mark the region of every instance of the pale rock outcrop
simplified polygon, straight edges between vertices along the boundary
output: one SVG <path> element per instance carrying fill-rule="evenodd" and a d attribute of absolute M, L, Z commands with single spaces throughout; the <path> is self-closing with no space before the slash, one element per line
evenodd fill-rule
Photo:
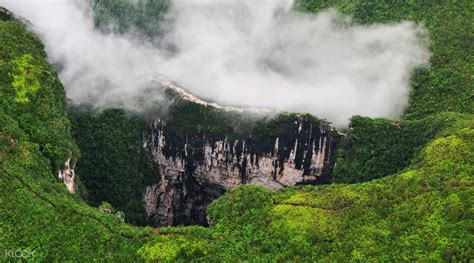
<path fill-rule="evenodd" d="M 58 171 L 58 178 L 62 180 L 66 186 L 66 187 L 70 193 L 75 193 L 75 186 L 76 188 L 75 181 L 75 173 L 74 168 L 75 164 L 71 164 L 71 158 L 70 158 L 65 161 L 63 168 Z"/>
<path fill-rule="evenodd" d="M 333 161 L 335 145 L 334 133 L 328 122 L 322 121 L 317 122 L 303 115 L 291 127 L 273 138 L 266 138 L 266 141 L 258 141 L 250 136 L 243 138 L 223 138 L 215 139 L 207 138 L 203 135 L 192 135 L 188 134 L 183 138 L 175 134 L 167 134 L 166 123 L 158 118 L 151 124 L 152 132 L 149 138 L 145 141 L 144 145 L 153 155 L 160 168 L 161 180 L 156 184 L 146 187 L 144 198 L 147 213 L 153 225 L 159 226 L 183 224 L 206 224 L 206 206 L 214 199 L 222 195 L 224 191 L 242 184 L 258 184 L 272 190 L 277 190 L 287 186 L 303 183 L 328 183 Z"/>

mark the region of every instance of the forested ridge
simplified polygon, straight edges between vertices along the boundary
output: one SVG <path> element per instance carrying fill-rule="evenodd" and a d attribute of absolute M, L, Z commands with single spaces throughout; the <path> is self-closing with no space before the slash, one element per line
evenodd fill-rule
<path fill-rule="evenodd" d="M 29 251 L 34 253 L 33 261 L 91 261 L 95 259 L 132 261 L 136 259 L 136 251 L 153 230 L 146 228 L 138 228 L 120 223 L 114 215 L 107 215 L 87 205 L 78 194 L 70 194 L 62 181 L 57 178 L 58 169 L 63 168 L 65 161 L 69 159 L 74 163 L 80 155 L 77 146 L 72 139 L 70 120 L 66 113 L 66 98 L 64 89 L 55 71 L 46 60 L 43 46 L 38 38 L 26 30 L 22 24 L 8 17 L 0 22 L 0 98 L 0 192 L 0 246 L 3 262 L 6 251 Z M 80 180 L 76 177 L 76 183 L 80 185 Z"/>
<path fill-rule="evenodd" d="M 210 227 L 167 227 L 156 229 L 129 225 L 146 223 L 139 203 L 142 194 L 134 187 L 142 187 L 159 178 L 148 154 L 140 147 L 145 125 L 142 119 L 122 109 L 110 109 L 100 112 L 71 105 L 68 112 L 66 94 L 57 74 L 47 60 L 43 45 L 25 26 L 8 15 L 0 17 L 0 250 L 18 249 L 35 251 L 34 261 L 142 261 L 163 262 L 305 261 L 437 261 L 468 262 L 474 258 L 473 212 L 474 136 L 472 62 L 472 1 L 337 1 L 297 0 L 294 8 L 303 12 L 318 12 L 330 7 L 351 16 L 356 24 L 389 23 L 405 20 L 414 21 L 426 26 L 431 54 L 430 67 L 415 70 L 411 79 L 410 105 L 400 120 L 376 119 L 354 115 L 337 152 L 333 184 L 320 186 L 306 185 L 289 187 L 274 193 L 260 186 L 246 185 L 235 188 L 213 202 L 208 208 Z M 97 11 L 96 25 L 106 32 L 124 32 L 133 27 L 150 38 L 161 33 L 158 25 L 168 1 L 140 1 L 133 7 L 130 1 L 114 1 L 96 0 L 95 7 Z M 202 131 L 218 134 L 235 131 L 224 120 L 228 117 L 199 106 L 187 104 L 179 107 L 174 128 L 178 132 L 185 130 Z M 70 194 L 57 174 L 67 160 L 78 163 L 76 181 L 78 193 Z M 272 132 L 272 124 L 292 120 L 293 115 L 288 114 L 267 125 L 252 127 L 264 134 Z M 195 116 L 206 116 L 209 125 L 203 127 Z M 107 27 L 107 23 L 118 19 L 118 28 Z M 125 210 L 126 224 L 115 210 Z M 112 203 L 114 208 L 106 204 L 97 209 L 103 200 Z M 247 122 L 236 119 L 232 126 Z M 97 159 L 110 163 L 94 163 Z M 105 176 L 109 181 L 99 183 Z"/>

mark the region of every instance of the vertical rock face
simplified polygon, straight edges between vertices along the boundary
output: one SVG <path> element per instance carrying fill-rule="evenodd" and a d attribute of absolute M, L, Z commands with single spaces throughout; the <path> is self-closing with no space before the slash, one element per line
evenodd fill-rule
<path fill-rule="evenodd" d="M 329 183 L 337 140 L 329 123 L 320 120 L 316 121 L 306 115 L 302 115 L 295 121 L 278 129 L 276 135 L 263 137 L 256 134 L 251 134 L 244 136 L 223 137 L 218 138 L 208 137 L 204 134 L 177 134 L 170 131 L 164 121 L 157 119 L 151 123 L 152 133 L 145 141 L 144 147 L 151 151 L 160 168 L 161 181 L 146 188 L 145 195 L 146 211 L 153 225 L 157 226 L 186 224 L 195 224 L 206 225 L 206 206 L 214 199 L 222 195 L 225 190 L 243 184 L 258 184 L 273 190 L 277 190 L 286 186 L 304 183 Z"/>
<path fill-rule="evenodd" d="M 64 163 L 64 167 L 58 171 L 58 175 L 59 179 L 63 180 L 64 184 L 66 185 L 66 187 L 70 193 L 75 193 L 75 177 L 74 164 L 71 164 L 71 158 L 70 158 Z"/>

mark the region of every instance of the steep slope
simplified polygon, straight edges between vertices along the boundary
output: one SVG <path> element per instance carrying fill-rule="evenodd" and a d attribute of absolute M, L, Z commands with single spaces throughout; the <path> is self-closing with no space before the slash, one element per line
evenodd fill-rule
<path fill-rule="evenodd" d="M 410 105 L 405 114 L 406 119 L 415 119 L 442 112 L 457 112 L 474 113 L 472 70 L 473 58 L 465 53 L 474 49 L 472 38 L 472 27 L 474 2 L 468 0 L 450 1 L 392 1 L 388 0 L 370 1 L 332 0 L 327 1 L 311 0 L 297 0 L 295 5 L 298 9 L 315 12 L 331 7 L 343 13 L 353 16 L 356 23 L 369 25 L 375 23 L 390 23 L 405 20 L 414 21 L 425 26 L 428 32 L 430 49 L 432 55 L 430 59 L 430 68 L 415 71 L 411 79 L 412 83 L 412 92 L 410 98 Z"/>
<path fill-rule="evenodd" d="M 145 209 L 149 223 L 155 226 L 192 224 L 207 225 L 206 208 L 211 201 L 222 195 L 225 190 L 246 183 L 259 184 L 273 190 L 301 183 L 328 183 L 335 158 L 335 148 L 340 136 L 327 122 L 310 115 L 285 113 L 275 116 L 259 115 L 257 109 L 241 109 L 222 106 L 202 100 L 188 93 L 174 84 L 162 82 L 150 82 L 155 89 L 165 88 L 168 95 L 165 110 L 153 109 L 144 113 L 127 113 L 119 109 L 106 110 L 99 114 L 73 106 L 69 112 L 73 118 L 74 135 L 84 157 L 78 164 L 78 172 L 88 189 L 90 204 L 97 205 L 104 200 L 126 212 L 126 220 L 132 223 L 130 215 L 140 217 L 137 208 Z M 159 172 L 149 169 L 144 173 L 139 169 L 157 165 Z M 148 154 L 152 154 L 155 162 L 149 162 Z M 142 207 L 141 200 L 146 201 Z"/>
<path fill-rule="evenodd" d="M 438 132 L 450 127 L 455 123 L 457 119 L 455 114 L 447 113 L 443 113 L 416 120 L 407 120 L 395 121 L 384 119 L 373 119 L 359 116 L 355 116 L 351 119 L 350 130 L 343 140 L 338 151 L 337 158 L 337 164 L 333 176 L 335 182 L 351 183 L 360 182 L 383 177 L 400 171 L 412 164 L 414 156 L 430 141 L 435 137 Z"/>
<path fill-rule="evenodd" d="M 334 161 L 335 148 L 339 137 L 326 122 L 309 115 L 291 114 L 281 114 L 274 118 L 245 121 L 236 126 L 229 124 L 229 120 L 240 120 L 243 116 L 224 112 L 198 105 L 192 102 L 183 101 L 170 108 L 170 120 L 156 120 L 152 126 L 152 133 L 145 145 L 153 154 L 160 168 L 161 181 L 147 188 L 145 197 L 149 214 L 158 225 L 198 224 L 206 225 L 206 206 L 225 191 L 241 184 L 258 184 L 275 191 L 289 185 L 304 183 L 326 183 L 330 181 L 330 175 Z M 241 129 L 236 129 L 240 125 Z"/>
<path fill-rule="evenodd" d="M 292 187 L 273 193 L 261 187 L 248 185 L 234 189 L 212 203 L 209 208 L 209 215 L 212 223 L 210 228 L 189 227 L 181 228 L 162 228 L 157 236 L 138 251 L 144 259 L 152 261 L 234 262 L 238 260 L 256 262 L 268 261 L 323 262 L 359 260 L 364 261 L 468 261 L 474 257 L 472 223 L 472 208 L 474 177 L 474 120 L 472 115 L 451 114 L 437 116 L 441 119 L 448 117 L 455 120 L 450 127 L 436 134 L 435 139 L 425 146 L 412 166 L 403 173 L 360 184 Z"/>
<path fill-rule="evenodd" d="M 411 107 L 401 122 L 355 117 L 338 153 L 336 179 L 343 182 L 358 182 L 384 177 L 364 183 L 290 187 L 273 193 L 261 187 L 250 185 L 238 187 L 213 202 L 209 208 L 210 227 L 176 227 L 158 229 L 155 237 L 138 250 L 142 260 L 149 261 L 351 261 L 468 261 L 474 258 L 473 208 L 474 121 L 472 111 L 472 84 L 469 80 L 470 57 L 465 55 L 471 44 L 469 38 L 472 4 L 468 1 L 443 2 L 423 1 L 412 2 L 318 1 L 299 1 L 300 7 L 315 11 L 334 5 L 344 12 L 353 13 L 359 22 L 390 21 L 406 18 L 427 22 L 432 42 L 432 67 L 427 71 L 415 73 Z M 148 228 L 134 228 L 121 223 L 112 215 L 105 215 L 83 203 L 77 196 L 69 194 L 57 176 L 58 170 L 69 171 L 74 162 L 64 165 L 65 161 L 79 155 L 70 138 L 69 124 L 64 112 L 64 92 L 55 74 L 44 60 L 44 53 L 38 40 L 24 30 L 15 22 L 0 22 L 0 79 L 1 83 L 0 134 L 0 250 L 34 250 L 37 261 L 69 260 L 74 261 L 137 261 L 136 251 L 152 233 Z M 175 125 L 189 131 L 225 131 L 228 118 L 212 118 L 213 113 L 192 103 L 189 112 L 172 121 L 166 120 L 168 127 Z M 195 121 L 204 117 L 213 125 L 197 125 Z M 277 126 L 265 126 L 260 132 L 274 132 Z M 196 109 L 206 111 L 198 115 Z"/>
<path fill-rule="evenodd" d="M 137 225 L 147 225 L 148 220 L 143 202 L 144 188 L 161 180 L 157 165 L 153 160 L 151 155 L 143 146 L 143 134 L 149 133 L 147 123 L 138 117 L 128 114 L 119 109 L 108 109 L 99 113 L 92 110 L 88 107 L 72 106 L 68 111 L 73 128 L 72 134 L 81 151 L 82 156 L 77 163 L 76 173 L 81 179 L 87 191 L 85 199 L 91 206 L 98 206 L 103 202 L 108 202 L 115 208 L 125 212 L 125 221 Z"/>
<path fill-rule="evenodd" d="M 140 253 L 146 260 L 228 261 L 351 261 L 468 261 L 474 257 L 473 247 L 472 214 L 474 149 L 473 89 L 470 71 L 473 56 L 466 56 L 466 50 L 472 50 L 472 32 L 472 1 L 439 2 L 427 1 L 324 1 L 302 0 L 296 3 L 298 9 L 316 12 L 332 6 L 344 13 L 353 15 L 356 23 L 392 22 L 406 19 L 424 23 L 431 39 L 431 67 L 427 70 L 418 70 L 413 75 L 410 107 L 400 122 L 354 116 L 349 130 L 338 151 L 334 178 L 340 182 L 369 182 L 344 185 L 290 187 L 272 194 L 266 190 L 255 186 L 241 186 L 213 202 L 209 208 L 211 228 L 162 228 L 159 235 L 140 249 Z"/>
<path fill-rule="evenodd" d="M 410 104 L 403 117 L 402 122 L 394 122 L 387 120 L 371 120 L 367 118 L 352 118 L 352 128 L 348 133 L 345 141 L 341 142 L 341 148 L 337 159 L 335 175 L 336 181 L 343 182 L 356 182 L 383 177 L 402 170 L 409 165 L 416 152 L 442 127 L 449 123 L 451 119 L 441 120 L 428 116 L 444 112 L 459 112 L 472 114 L 474 109 L 474 87 L 472 77 L 473 56 L 465 54 L 473 49 L 472 32 L 473 11 L 474 5 L 472 1 L 455 1 L 451 2 L 441 1 L 353 1 L 337 0 L 331 1 L 299 0 L 295 2 L 297 9 L 314 12 L 320 11 L 330 7 L 336 9 L 342 13 L 352 15 L 355 22 L 369 25 L 375 23 L 388 23 L 406 20 L 414 21 L 426 27 L 429 38 L 429 43 L 431 55 L 429 68 L 416 70 L 411 77 L 411 85 Z"/>
<path fill-rule="evenodd" d="M 134 228 L 118 222 L 114 215 L 106 215 L 86 205 L 77 194 L 70 194 L 64 184 L 73 193 L 78 187 L 70 182 L 78 182 L 77 178 L 64 178 L 74 176 L 73 168 L 75 161 L 79 154 L 71 135 L 71 127 L 65 111 L 66 101 L 64 90 L 55 72 L 46 60 L 43 46 L 35 36 L 27 31 L 7 12 L 0 10 L 0 158 L 0 249 L 2 253 L 0 261 L 22 260 L 49 261 L 89 261 L 93 259 L 114 260 L 130 260 L 135 257 L 136 250 L 152 230 Z"/>
<path fill-rule="evenodd" d="M 332 6 L 342 13 L 352 15 L 355 23 L 365 24 L 397 22 L 403 20 L 410 20 L 420 23 L 428 29 L 432 55 L 429 69 L 416 70 L 411 78 L 413 90 L 410 99 L 410 106 L 401 122 L 396 121 L 356 117 L 352 118 L 351 128 L 338 151 L 336 167 L 332 177 L 327 176 L 321 182 L 335 181 L 340 182 L 360 182 L 382 177 L 401 171 L 410 165 L 414 156 L 437 132 L 451 123 L 451 119 L 442 120 L 434 118 L 418 119 L 434 113 L 449 111 L 472 113 L 473 105 L 472 81 L 470 81 L 469 66 L 472 62 L 472 57 L 464 55 L 464 50 L 472 49 L 468 19 L 473 15 L 465 12 L 473 5 L 468 1 L 458 1 L 454 3 L 435 3 L 431 2 L 401 3 L 384 2 L 370 3 L 363 1 L 322 1 L 301 0 L 295 2 L 295 9 L 316 12 Z M 160 114 L 155 114 L 155 123 L 152 127 L 153 137 L 146 139 L 146 146 L 161 164 L 162 181 L 147 188 L 145 198 L 149 217 L 157 225 L 205 223 L 204 208 L 206 203 L 220 195 L 223 190 L 230 187 L 229 180 L 239 180 L 238 174 L 229 179 L 211 180 L 216 170 L 200 165 L 204 160 L 212 164 L 209 157 L 203 158 L 203 151 L 199 152 L 196 161 L 187 162 L 181 155 L 186 153 L 185 147 L 188 139 L 192 142 L 190 149 L 203 148 L 208 145 L 213 149 L 216 143 L 224 144 L 224 139 L 231 136 L 236 125 L 241 125 L 240 117 L 234 114 L 220 114 L 199 105 L 188 104 L 174 109 L 174 121 L 164 123 Z M 93 7 L 96 26 L 105 31 L 122 33 L 131 32 L 152 38 L 160 36 L 160 23 L 169 4 L 166 0 L 153 3 L 147 0 L 135 2 L 128 1 L 112 2 L 96 0 Z M 273 151 L 276 136 L 268 136 L 274 141 L 265 142 L 266 153 Z M 196 173 L 188 173 L 186 177 L 177 176 L 183 171 L 190 169 L 206 176 L 199 176 L 196 183 Z M 278 184 L 262 182 L 269 188 L 278 188 Z M 218 174 L 229 174 L 228 170 L 220 167 Z M 206 140 L 196 140 L 191 138 L 205 136 Z M 231 145 L 235 143 L 235 138 L 228 138 Z M 204 196 L 191 194 L 204 191 Z M 231 166 L 241 167 L 242 163 L 238 162 Z M 185 188 L 175 192 L 176 186 Z M 295 145 L 285 145 L 292 150 Z M 157 8 L 145 8 L 153 4 Z M 218 138 L 213 134 L 217 128 Z M 191 193 L 185 198 L 182 193 Z M 103 160 L 103 162 L 113 162 L 113 160 Z M 160 141 L 169 146 L 160 145 Z M 226 124 L 231 119 L 232 125 Z M 172 171 L 168 176 L 165 171 Z M 174 217 L 182 218 L 174 221 Z M 179 128 L 173 129 L 173 124 Z M 182 215 L 180 210 L 186 211 Z"/>

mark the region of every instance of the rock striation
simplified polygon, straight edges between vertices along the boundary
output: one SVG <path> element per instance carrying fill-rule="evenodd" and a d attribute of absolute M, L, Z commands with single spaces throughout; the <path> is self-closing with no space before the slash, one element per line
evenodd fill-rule
<path fill-rule="evenodd" d="M 157 119 L 150 123 L 151 133 L 144 143 L 144 147 L 152 153 L 161 173 L 161 181 L 146 187 L 144 197 L 147 214 L 152 224 L 156 226 L 197 224 L 206 225 L 206 207 L 213 200 L 223 194 L 225 190 L 235 187 L 241 184 L 258 184 L 272 190 L 277 190 L 287 186 L 305 183 L 330 183 L 332 169 L 337 141 L 337 134 L 328 122 L 316 119 L 309 115 L 300 115 L 297 119 L 278 128 L 278 132 L 274 136 L 262 137 L 252 133 L 247 135 L 215 137 L 200 133 L 188 133 L 178 134 L 167 128 L 167 123 L 161 119 Z"/>

